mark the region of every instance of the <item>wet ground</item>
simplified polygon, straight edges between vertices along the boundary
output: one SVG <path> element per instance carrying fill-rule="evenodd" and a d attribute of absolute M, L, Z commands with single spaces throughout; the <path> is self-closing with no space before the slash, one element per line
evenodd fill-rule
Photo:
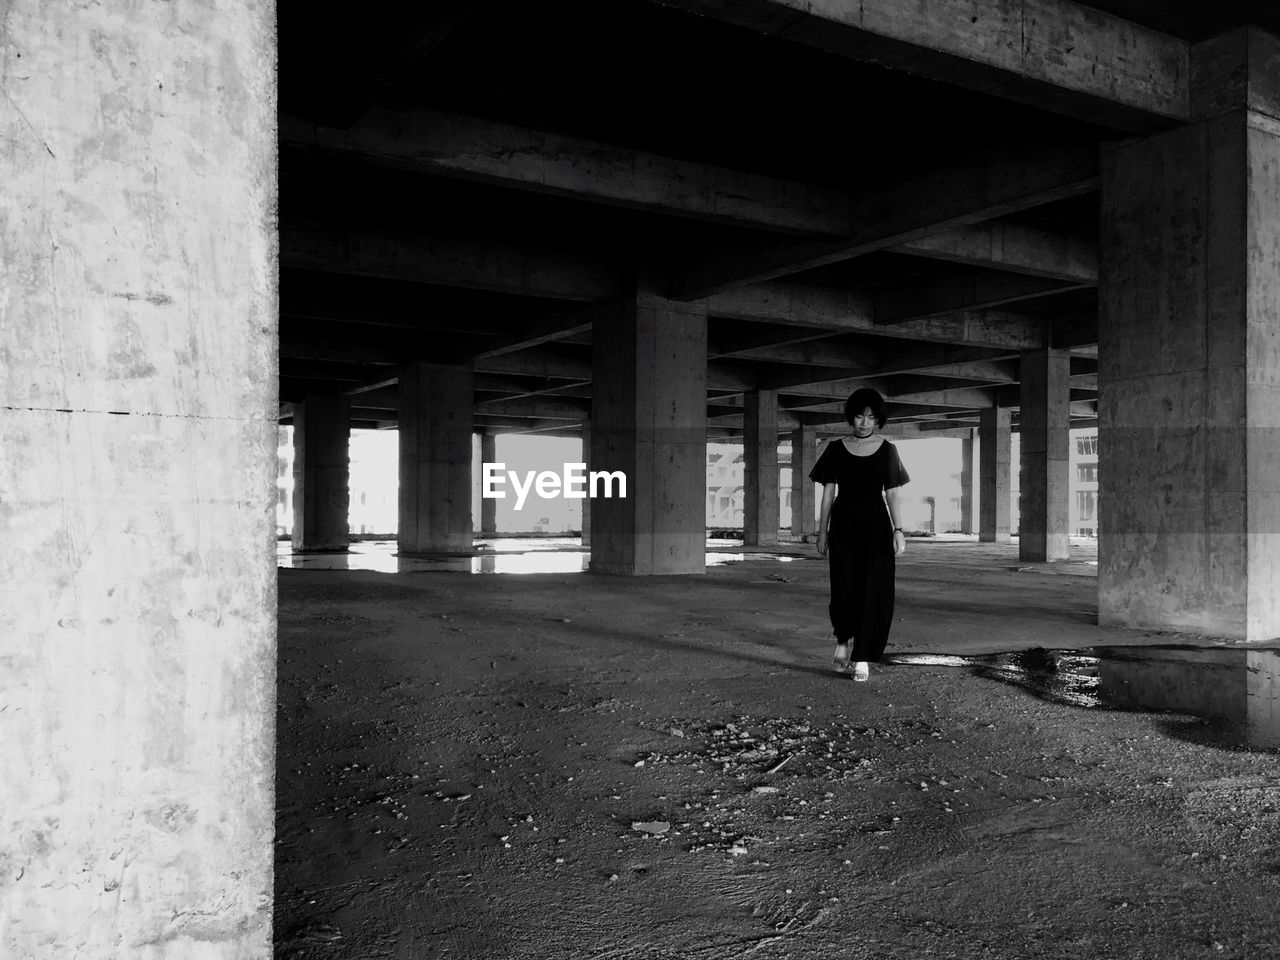
<path fill-rule="evenodd" d="M 588 571 L 589 553 L 578 538 L 546 537 L 496 537 L 478 540 L 474 555 L 427 557 L 401 555 L 394 539 L 355 541 L 347 552 L 295 552 L 286 540 L 277 544 L 277 564 L 283 569 L 370 571 L 385 573 L 456 573 L 489 574 L 576 573 Z M 741 561 L 747 558 L 790 562 L 808 554 L 800 554 L 803 544 L 789 545 L 790 553 L 743 552 L 740 540 L 707 540 L 706 563 L 710 567 Z"/>
<path fill-rule="evenodd" d="M 281 570 L 276 955 L 293 960 L 392 957 L 570 958 L 781 957 L 1130 958 L 1280 956 L 1280 780 L 1269 717 L 1277 652 L 1174 635 L 1099 629 L 1087 546 L 1057 569 L 1020 564 L 1009 546 L 913 541 L 899 567 L 898 611 L 889 659 L 862 685 L 830 672 L 825 565 L 794 545 L 790 562 L 750 557 L 711 567 L 704 577 L 614 579 L 578 573 L 412 576 L 361 571 Z"/>

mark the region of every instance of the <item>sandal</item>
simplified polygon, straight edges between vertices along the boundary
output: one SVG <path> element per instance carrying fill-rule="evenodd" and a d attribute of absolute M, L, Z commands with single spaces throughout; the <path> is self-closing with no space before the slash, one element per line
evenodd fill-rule
<path fill-rule="evenodd" d="M 854 664 L 853 671 L 853 679 L 858 682 L 866 682 L 869 678 L 869 662 L 863 661 L 859 661 Z"/>
<path fill-rule="evenodd" d="M 849 658 L 848 644 L 837 643 L 837 650 L 842 646 L 846 648 L 846 655 L 842 658 L 837 654 L 833 656 L 833 662 L 835 669 L 835 673 L 843 675 L 849 673 L 851 662 Z"/>

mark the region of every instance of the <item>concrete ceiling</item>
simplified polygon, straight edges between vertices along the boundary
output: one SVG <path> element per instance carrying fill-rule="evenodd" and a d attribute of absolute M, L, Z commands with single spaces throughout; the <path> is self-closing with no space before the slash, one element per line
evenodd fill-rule
<path fill-rule="evenodd" d="M 397 367 L 413 359 L 476 363 L 476 428 L 572 433 L 590 408 L 592 305 L 607 300 L 638 256 L 663 266 L 672 297 L 706 299 L 709 311 L 708 414 L 713 437 L 740 431 L 742 393 L 755 387 L 780 390 L 781 425 L 838 426 L 840 398 L 862 382 L 886 392 L 900 430 L 923 432 L 971 427 L 983 406 L 1017 404 L 1019 352 L 1050 344 L 1073 348 L 1073 415 L 1088 423 L 1096 396 L 1097 162 L 1102 142 L 1178 123 L 1177 64 L 1187 45 L 1264 8 L 1099 0 L 1089 6 L 1136 21 L 1128 24 L 1066 1 L 1044 0 L 1048 29 L 1077 33 L 1103 52 L 1005 62 L 998 48 L 977 63 L 967 47 L 1014 28 L 996 16 L 973 27 L 895 0 L 864 0 L 857 29 L 788 0 L 599 0 L 526 4 L 503 0 L 365 3 L 358 18 L 324 20 L 310 6 L 284 0 L 279 5 L 281 120 L 281 400 L 287 404 L 310 394 L 348 393 L 358 426 L 395 425 Z M 1108 75 L 1107 45 L 1120 42 L 1147 66 Z"/>

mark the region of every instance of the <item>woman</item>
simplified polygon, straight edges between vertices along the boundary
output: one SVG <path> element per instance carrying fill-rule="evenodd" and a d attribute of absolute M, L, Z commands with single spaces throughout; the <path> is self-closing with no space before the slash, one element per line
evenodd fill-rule
<path fill-rule="evenodd" d="M 837 671 L 846 674 L 852 661 L 854 681 L 867 681 L 870 662 L 879 660 L 887 643 L 894 610 L 895 558 L 905 550 L 905 537 L 900 521 L 898 489 L 910 480 L 894 445 L 876 433 L 888 419 L 885 401 L 876 390 L 865 388 L 855 391 L 845 403 L 845 417 L 853 431 L 850 436 L 829 442 L 810 473 L 810 479 L 824 485 L 817 547 L 819 554 L 830 557 L 831 597 L 829 610 L 836 641 L 834 658 Z"/>

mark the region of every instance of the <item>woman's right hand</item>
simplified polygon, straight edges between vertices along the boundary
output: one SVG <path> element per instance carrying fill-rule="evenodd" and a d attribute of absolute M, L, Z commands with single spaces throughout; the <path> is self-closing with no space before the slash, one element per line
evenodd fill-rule
<path fill-rule="evenodd" d="M 818 533 L 817 544 L 817 551 L 819 555 L 826 556 L 828 551 L 828 537 L 826 532 Z"/>

